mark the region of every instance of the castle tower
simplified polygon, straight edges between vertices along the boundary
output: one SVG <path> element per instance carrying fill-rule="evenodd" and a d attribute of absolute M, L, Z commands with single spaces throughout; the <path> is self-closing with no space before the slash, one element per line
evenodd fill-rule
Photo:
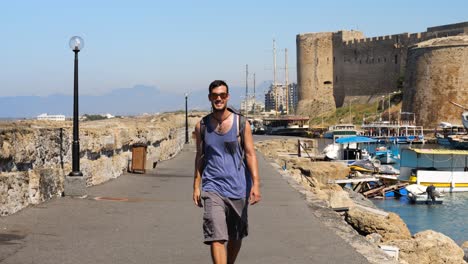
<path fill-rule="evenodd" d="M 329 32 L 300 34 L 296 36 L 297 54 L 297 77 L 299 90 L 298 91 L 299 100 L 297 113 L 301 115 L 307 115 L 311 117 L 316 117 L 326 112 L 335 111 L 336 107 L 342 105 L 345 95 L 345 90 L 343 78 L 344 74 L 343 63 L 343 50 L 342 45 L 344 41 L 359 39 L 364 37 L 363 33 L 359 31 L 340 31 L 335 33 Z"/>
<path fill-rule="evenodd" d="M 298 105 L 297 114 L 302 115 L 306 115 L 312 117 L 317 116 L 326 111 L 335 110 L 335 106 L 333 94 L 333 33 L 328 32 L 322 33 L 312 33 L 300 34 L 296 36 L 297 56 L 297 77 L 299 89 L 298 94 L 299 100 Z"/>
<path fill-rule="evenodd" d="M 416 116 L 416 124 L 422 125 L 426 128 L 435 128 L 439 123 L 444 121 L 456 124 L 461 124 L 461 114 L 462 110 L 451 104 L 449 100 L 467 106 L 468 104 L 468 35 L 461 35 L 452 37 L 438 38 L 419 43 L 409 50 L 405 76 L 407 77 L 404 89 L 403 111 L 414 112 Z"/>

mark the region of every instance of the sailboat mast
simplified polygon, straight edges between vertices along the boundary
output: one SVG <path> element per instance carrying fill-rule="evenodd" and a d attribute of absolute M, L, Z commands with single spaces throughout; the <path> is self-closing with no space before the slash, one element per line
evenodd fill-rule
<path fill-rule="evenodd" d="M 253 113 L 255 116 L 255 111 L 256 111 L 255 107 L 256 99 L 256 75 L 257 74 L 253 73 Z"/>
<path fill-rule="evenodd" d="M 287 55 L 288 51 L 286 47 L 285 50 L 285 80 L 286 98 L 286 114 L 289 114 L 289 95 L 288 78 L 288 59 Z"/>
<path fill-rule="evenodd" d="M 248 70 L 248 64 L 246 64 L 246 84 L 245 103 L 244 107 L 245 105 L 245 114 L 247 117 L 248 111 L 248 73 L 249 75 Z"/>
<path fill-rule="evenodd" d="M 274 76 L 273 83 L 273 88 L 275 92 L 275 110 L 276 116 L 278 113 L 278 94 L 276 80 L 276 50 L 275 39 L 273 39 L 273 68 L 274 66 L 273 72 Z"/>

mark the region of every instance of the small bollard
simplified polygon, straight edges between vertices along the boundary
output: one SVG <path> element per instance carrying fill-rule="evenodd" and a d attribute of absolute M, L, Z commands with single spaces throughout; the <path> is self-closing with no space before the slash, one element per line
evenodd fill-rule
<path fill-rule="evenodd" d="M 301 157 L 301 144 L 299 138 L 298 141 L 298 157 Z"/>

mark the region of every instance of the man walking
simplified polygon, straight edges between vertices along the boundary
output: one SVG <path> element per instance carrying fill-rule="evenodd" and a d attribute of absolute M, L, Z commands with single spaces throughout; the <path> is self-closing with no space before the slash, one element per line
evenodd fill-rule
<path fill-rule="evenodd" d="M 257 203 L 261 199 L 257 160 L 254 148 L 252 135 L 250 126 L 246 120 L 227 108 L 229 97 L 229 89 L 227 84 L 220 80 L 214 80 L 209 87 L 209 98 L 213 111 L 199 122 L 195 128 L 197 151 L 195 162 L 195 171 L 193 189 L 193 200 L 196 206 L 204 207 L 203 223 L 204 243 L 210 245 L 213 263 L 234 263 L 242 244 L 242 239 L 248 235 L 247 206 Z"/>

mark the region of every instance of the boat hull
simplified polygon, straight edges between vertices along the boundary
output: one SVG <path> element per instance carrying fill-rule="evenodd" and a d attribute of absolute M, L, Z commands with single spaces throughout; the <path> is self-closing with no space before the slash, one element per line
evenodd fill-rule
<path fill-rule="evenodd" d="M 452 148 L 457 149 L 464 150 L 468 150 L 468 139 L 461 139 L 457 140 L 450 138 L 449 139 L 449 143 Z"/>
<path fill-rule="evenodd" d="M 409 183 L 414 184 L 419 184 L 425 186 L 434 185 L 439 191 L 444 192 L 464 192 L 468 191 L 468 172 L 464 172 L 436 171 L 430 171 L 418 170 L 417 176 L 413 176 L 409 178 Z"/>
<path fill-rule="evenodd" d="M 443 197 L 435 197 L 435 201 L 431 201 L 433 200 L 430 198 L 428 198 L 427 194 L 419 194 L 415 195 L 415 194 L 409 192 L 408 195 L 409 200 L 413 203 L 418 204 L 442 204 L 443 202 Z"/>

